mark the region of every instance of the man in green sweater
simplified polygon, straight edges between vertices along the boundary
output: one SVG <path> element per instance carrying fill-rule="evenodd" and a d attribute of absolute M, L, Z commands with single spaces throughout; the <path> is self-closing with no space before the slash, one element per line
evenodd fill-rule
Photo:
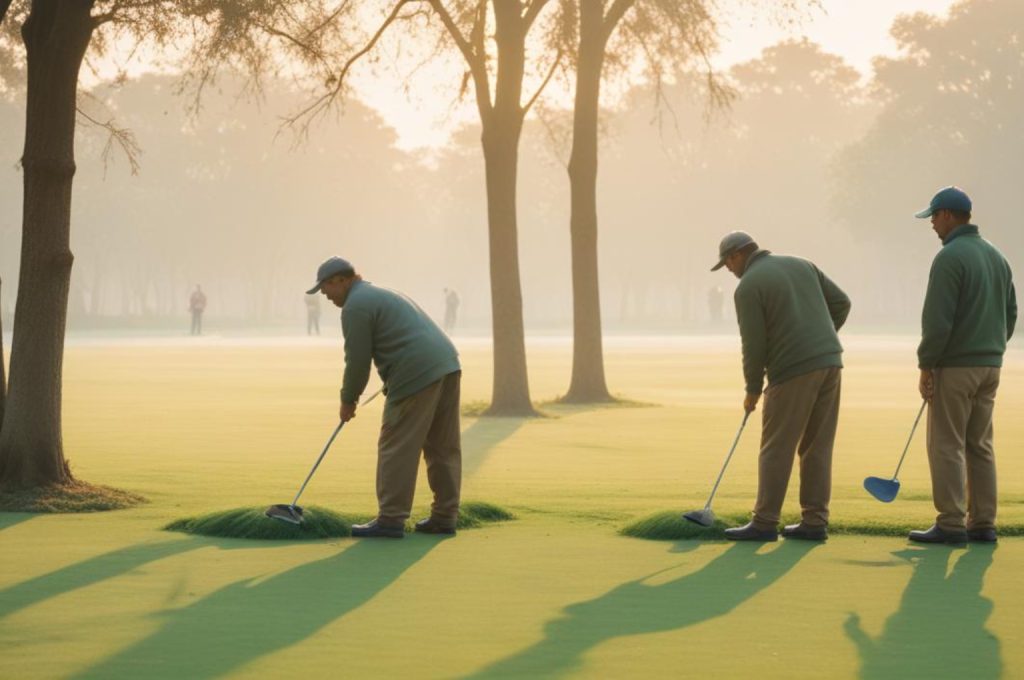
<path fill-rule="evenodd" d="M 800 499 L 802 514 L 801 523 L 784 527 L 782 534 L 788 538 L 822 541 L 827 538 L 831 484 L 831 464 L 840 400 L 842 347 L 836 334 L 852 308 L 848 296 L 812 263 L 801 258 L 777 255 L 762 249 L 745 232 L 732 232 L 722 240 L 719 250 L 720 259 L 712 271 L 726 266 L 740 281 L 734 296 L 741 338 L 746 391 L 743 406 L 748 414 L 754 411 L 762 393 L 766 373 L 768 382 L 763 410 L 758 493 L 751 521 L 744 526 L 725 530 L 731 540 L 777 541 L 780 516 L 796 452 L 800 457 Z"/>
<path fill-rule="evenodd" d="M 932 529 L 910 532 L 910 540 L 927 543 L 996 542 L 996 473 L 994 459 L 992 418 L 1003 355 L 1016 323 L 1017 307 L 1011 269 L 1002 254 L 979 234 L 979 228 L 971 223 L 972 202 L 965 192 L 955 187 L 946 187 L 934 196 L 928 207 L 915 215 L 919 218 L 929 218 L 942 246 L 932 263 L 922 315 L 922 336 L 918 351 L 920 394 L 929 404 L 927 447 L 937 518 Z"/>
<path fill-rule="evenodd" d="M 316 285 L 307 293 L 321 292 L 342 310 L 341 318 L 345 352 L 345 368 L 341 395 L 340 418 L 345 423 L 356 416 L 356 405 L 368 382 L 372 361 L 384 385 L 386 400 L 378 446 L 377 484 L 378 516 L 368 523 L 352 526 L 352 536 L 403 538 L 405 521 L 410 516 L 421 450 L 424 456 L 429 485 L 434 495 L 430 517 L 415 524 L 416 532 L 454 535 L 459 508 L 461 479 L 460 404 L 461 367 L 453 344 L 435 323 L 410 299 L 393 291 L 377 287 L 362 279 L 349 262 L 334 256 L 319 266 Z"/>

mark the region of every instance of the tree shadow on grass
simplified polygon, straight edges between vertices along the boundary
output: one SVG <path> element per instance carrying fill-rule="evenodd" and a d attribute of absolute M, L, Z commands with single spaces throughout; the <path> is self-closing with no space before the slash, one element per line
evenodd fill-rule
<path fill-rule="evenodd" d="M 26 521 L 34 517 L 35 513 L 24 513 L 0 512 L 0 530 L 2 530 L 16 525 Z"/>
<path fill-rule="evenodd" d="M 498 445 L 513 435 L 529 419 L 512 417 L 480 417 L 462 433 L 463 475 L 467 477 L 477 472 Z"/>
<path fill-rule="evenodd" d="M 561 617 L 546 623 L 544 630 L 544 639 L 519 653 L 496 662 L 468 677 L 519 677 L 556 676 L 578 669 L 588 651 L 606 641 L 620 637 L 677 630 L 728 614 L 743 603 L 774 583 L 796 565 L 816 544 L 795 544 L 787 542 L 761 552 L 758 545 L 737 543 L 697 571 L 667 582 L 650 584 L 644 582 L 657 574 L 623 584 L 595 599 L 566 607 Z"/>
<path fill-rule="evenodd" d="M 439 543 L 436 539 L 413 536 L 400 541 L 363 540 L 330 557 L 308 563 L 265 579 L 244 579 L 228 585 L 189 605 L 157 614 L 162 623 L 156 632 L 73 677 L 80 678 L 140 677 L 211 678 L 227 674 L 259 658 L 301 642 L 324 627 L 363 605 L 384 590 Z"/>
<path fill-rule="evenodd" d="M 174 540 L 132 546 L 102 554 L 10 586 L 0 591 L 0 620 L 16 612 L 52 598 L 128 573 L 147 564 L 211 544 L 204 541 L 192 540 Z"/>
<path fill-rule="evenodd" d="M 880 636 L 874 640 L 862 629 L 858 614 L 851 613 L 844 626 L 845 632 L 856 645 L 861 658 L 860 677 L 865 679 L 927 677 L 969 678 L 976 680 L 1001 677 L 1003 668 L 999 640 L 984 626 L 993 609 L 993 602 L 981 596 L 985 573 L 993 561 L 994 547 L 971 544 L 965 552 L 942 546 L 902 550 L 892 554 L 913 563 L 913 574 L 903 594 L 899 608 L 886 622 Z M 952 557 L 959 554 L 951 572 L 946 573 Z"/>

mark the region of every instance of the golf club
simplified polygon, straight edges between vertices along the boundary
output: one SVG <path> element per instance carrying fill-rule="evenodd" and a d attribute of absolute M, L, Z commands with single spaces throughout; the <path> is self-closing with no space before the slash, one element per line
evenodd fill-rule
<path fill-rule="evenodd" d="M 340 421 L 336 427 L 295 497 L 291 504 L 275 504 L 268 507 L 264 514 L 269 518 L 295 525 L 301 524 L 303 520 L 303 508 L 296 505 L 305 488 L 325 456 L 331 445 L 343 427 L 344 422 Z M 384 389 L 383 386 L 362 402 L 361 406 L 368 404 Z"/>
<path fill-rule="evenodd" d="M 865 489 L 878 500 L 887 503 L 893 501 L 900 489 L 900 483 L 897 478 L 919 422 L 928 400 L 924 400 L 915 420 L 906 444 L 894 474 L 890 480 L 878 477 L 866 477 L 863 483 Z"/>
<path fill-rule="evenodd" d="M 692 511 L 684 514 L 683 518 L 704 527 L 710 527 L 714 524 L 715 516 L 711 508 L 712 502 L 726 469 L 737 446 L 749 416 L 751 412 L 745 412 L 742 422 L 709 497 L 706 504 L 702 510 Z"/>

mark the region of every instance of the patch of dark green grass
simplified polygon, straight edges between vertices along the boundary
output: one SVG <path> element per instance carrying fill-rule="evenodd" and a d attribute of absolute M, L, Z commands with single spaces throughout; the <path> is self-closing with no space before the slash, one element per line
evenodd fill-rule
<path fill-rule="evenodd" d="M 99 512 L 129 508 L 148 502 L 145 498 L 132 492 L 101 485 L 95 485 L 80 481 L 76 481 L 65 484 L 21 489 L 0 489 L 0 512 L 50 513 L 80 513 Z"/>
<path fill-rule="evenodd" d="M 264 540 L 310 540 L 351 537 L 351 525 L 369 521 L 372 516 L 344 514 L 319 506 L 305 506 L 302 525 L 294 525 L 268 518 L 263 514 L 266 508 L 254 506 L 210 513 L 195 517 L 179 519 L 165 526 L 164 530 L 217 537 Z M 515 516 L 498 506 L 490 503 L 469 501 L 462 504 L 458 525 L 458 529 L 472 529 L 491 523 L 511 520 Z"/>
<path fill-rule="evenodd" d="M 664 511 L 635 521 L 620 529 L 620 534 L 631 537 L 653 540 L 725 540 L 724 530 L 729 527 L 742 525 L 749 521 L 749 514 L 734 514 L 716 517 L 714 525 L 706 528 L 684 519 L 683 512 Z M 920 523 L 909 523 L 897 521 L 862 520 L 832 522 L 829 526 L 829 535 L 878 536 L 906 537 L 910 530 L 928 528 Z M 999 535 L 1004 537 L 1024 536 L 1024 523 L 999 525 Z M 791 524 L 799 521 L 799 517 L 785 517 L 782 524 Z"/>
<path fill-rule="evenodd" d="M 562 409 L 567 411 L 601 409 L 626 408 L 649 408 L 661 406 L 660 404 L 629 399 L 619 395 L 613 395 L 609 400 L 597 402 L 584 402 L 566 401 L 565 396 L 559 395 L 550 401 L 540 402 L 538 406 L 546 408 Z"/>

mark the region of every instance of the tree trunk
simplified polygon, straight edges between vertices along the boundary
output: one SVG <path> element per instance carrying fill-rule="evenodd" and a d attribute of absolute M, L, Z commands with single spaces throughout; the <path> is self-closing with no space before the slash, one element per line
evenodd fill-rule
<path fill-rule="evenodd" d="M 562 401 L 576 403 L 604 402 L 613 400 L 607 388 L 604 370 L 598 266 L 598 254 L 596 190 L 598 167 L 598 121 L 600 90 L 605 47 L 603 19 L 603 2 L 581 2 L 579 7 L 580 25 L 579 58 L 577 68 L 572 147 L 568 166 L 571 194 L 571 213 L 570 217 L 574 329 L 573 361 L 570 387 Z"/>
<path fill-rule="evenodd" d="M 517 197 L 518 149 L 525 112 L 521 104 L 525 57 L 525 35 L 518 2 L 495 1 L 495 39 L 498 54 L 494 106 L 487 115 L 482 116 L 482 144 L 485 161 L 488 219 L 494 365 L 493 370 L 492 403 L 486 414 L 498 416 L 536 416 L 530 398 L 525 348 L 525 336 L 518 250 Z"/>
<path fill-rule="evenodd" d="M 24 176 L 23 230 L 20 272 L 11 355 L 9 391 L 0 438 L 0 485 L 27 487 L 66 482 L 72 478 L 63 453 L 61 421 L 62 360 L 73 255 L 70 250 L 70 222 L 72 182 L 75 171 L 74 142 L 78 73 L 94 28 L 91 12 L 93 0 L 33 0 L 29 16 L 22 28 L 27 60 L 26 136 L 22 164 Z"/>
<path fill-rule="evenodd" d="M 0 280 L 0 426 L 2 426 L 5 407 L 6 391 L 6 379 L 4 358 L 3 329 L 3 325 L 2 280 Z M 0 13 L 0 22 L 3 17 Z M 7 9 L 0 7 L 1 9 Z"/>

